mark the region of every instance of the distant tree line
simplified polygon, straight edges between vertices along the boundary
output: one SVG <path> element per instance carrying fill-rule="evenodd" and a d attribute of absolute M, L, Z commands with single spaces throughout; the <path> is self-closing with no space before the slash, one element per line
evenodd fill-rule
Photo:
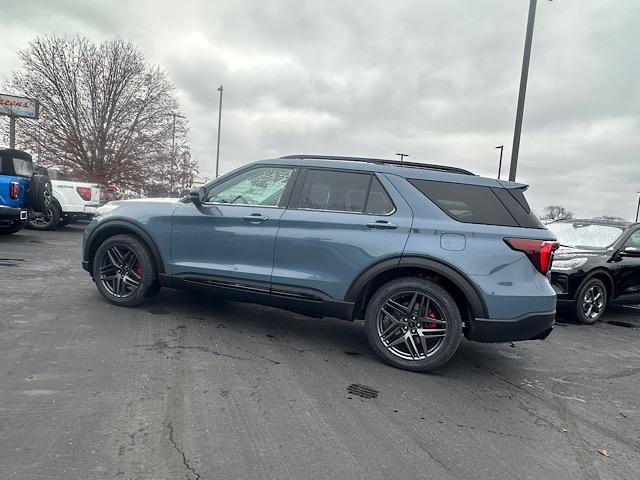
<path fill-rule="evenodd" d="M 167 194 L 171 182 L 177 191 L 189 188 L 198 168 L 190 153 L 188 122 L 182 118 L 176 118 L 175 139 L 175 168 L 172 168 L 172 117 L 167 114 L 179 111 L 174 87 L 163 69 L 148 64 L 142 52 L 131 43 L 116 39 L 96 44 L 82 37 L 47 36 L 37 38 L 19 53 L 20 66 L 10 78 L 8 86 L 13 93 L 37 99 L 41 104 L 39 121 L 20 119 L 17 130 L 17 147 L 31 152 L 41 165 L 60 167 L 71 176 L 105 184 L 114 183 L 125 189 L 141 194 Z"/>

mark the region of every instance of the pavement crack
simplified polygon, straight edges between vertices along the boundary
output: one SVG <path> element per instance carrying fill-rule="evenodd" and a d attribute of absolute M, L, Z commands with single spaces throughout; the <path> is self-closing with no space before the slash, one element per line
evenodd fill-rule
<path fill-rule="evenodd" d="M 194 475 L 196 480 L 201 479 L 201 475 L 191 466 L 187 460 L 185 453 L 180 449 L 175 441 L 174 436 L 174 429 L 172 423 L 165 424 L 169 434 L 169 442 L 173 447 L 181 456 L 183 465 Z"/>
<path fill-rule="evenodd" d="M 166 341 L 157 340 L 154 344 L 137 344 L 133 346 L 138 347 L 142 347 L 147 348 L 150 350 L 157 350 L 161 351 L 168 350 L 193 350 L 200 351 L 208 353 L 215 355 L 234 359 L 251 361 L 251 358 L 238 356 L 230 354 L 222 353 L 207 347 L 199 346 L 170 345 Z"/>

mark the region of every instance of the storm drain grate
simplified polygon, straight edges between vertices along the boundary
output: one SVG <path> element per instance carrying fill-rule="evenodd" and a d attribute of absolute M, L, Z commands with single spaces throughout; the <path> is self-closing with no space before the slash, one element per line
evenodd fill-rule
<path fill-rule="evenodd" d="M 364 398 L 377 398 L 380 393 L 376 390 L 368 386 L 357 384 L 350 384 L 346 389 L 348 393 Z"/>

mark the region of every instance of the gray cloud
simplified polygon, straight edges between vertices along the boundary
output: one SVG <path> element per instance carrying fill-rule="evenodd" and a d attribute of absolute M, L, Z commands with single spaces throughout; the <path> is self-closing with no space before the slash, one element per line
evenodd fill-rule
<path fill-rule="evenodd" d="M 7 2 L 0 56 L 5 76 L 17 65 L 16 51 L 36 35 L 52 33 L 82 34 L 98 41 L 116 35 L 137 43 L 152 61 L 166 68 L 177 87 L 182 108 L 190 119 L 193 153 L 204 173 L 214 171 L 218 86 L 225 84 L 221 161 L 222 172 L 259 158 L 298 152 L 385 156 L 404 150 L 416 160 L 458 165 L 488 176 L 496 176 L 498 144 L 505 144 L 504 175 L 508 167 L 528 2 L 507 0 L 459 1 L 272 1 L 130 1 L 57 1 L 41 1 Z M 635 213 L 636 190 L 640 190 L 640 172 L 636 155 L 639 150 L 640 98 L 637 27 L 640 22 L 640 3 L 633 0 L 539 2 L 521 149 L 518 180 L 531 184 L 529 198 L 537 210 L 548 204 L 563 204 L 581 216 L 611 214 L 631 218 Z"/>

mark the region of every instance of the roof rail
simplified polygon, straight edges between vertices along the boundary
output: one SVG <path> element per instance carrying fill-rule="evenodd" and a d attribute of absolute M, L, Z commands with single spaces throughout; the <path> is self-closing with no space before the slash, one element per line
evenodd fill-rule
<path fill-rule="evenodd" d="M 432 170 L 468 175 L 475 175 L 471 172 L 461 168 L 442 165 L 430 164 L 392 160 L 361 157 L 340 156 L 320 155 L 296 154 L 294 155 L 288 155 L 280 157 L 282 159 L 309 159 L 332 160 L 352 161 L 368 163 L 406 167 L 422 168 Z"/>

